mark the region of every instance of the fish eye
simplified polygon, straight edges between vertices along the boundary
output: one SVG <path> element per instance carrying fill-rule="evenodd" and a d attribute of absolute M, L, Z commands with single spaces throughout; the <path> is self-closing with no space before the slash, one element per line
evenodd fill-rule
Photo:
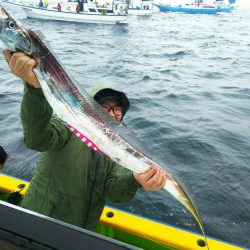
<path fill-rule="evenodd" d="M 8 23 L 8 27 L 11 29 L 15 28 L 16 26 L 14 21 L 9 21 Z"/>

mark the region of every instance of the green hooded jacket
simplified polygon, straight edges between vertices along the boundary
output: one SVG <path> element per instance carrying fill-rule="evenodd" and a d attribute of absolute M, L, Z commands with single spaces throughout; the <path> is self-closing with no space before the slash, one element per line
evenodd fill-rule
<path fill-rule="evenodd" d="M 58 219 L 71 224 L 91 230 L 95 230 L 106 201 L 117 202 L 123 202 L 131 200 L 135 194 L 139 186 L 133 176 L 131 171 L 126 170 L 122 167 L 109 159 L 95 153 L 75 136 L 66 126 L 64 122 L 54 115 L 52 109 L 45 98 L 41 89 L 36 89 L 29 87 L 25 84 L 24 95 L 21 107 L 21 119 L 23 124 L 24 138 L 26 144 L 28 148 L 41 152 L 40 158 L 38 162 L 36 170 L 22 203 L 23 207 L 50 217 Z"/>

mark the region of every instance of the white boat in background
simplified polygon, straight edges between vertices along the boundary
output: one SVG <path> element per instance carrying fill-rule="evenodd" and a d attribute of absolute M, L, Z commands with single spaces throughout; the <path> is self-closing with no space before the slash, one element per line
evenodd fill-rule
<path fill-rule="evenodd" d="M 129 1 L 129 5 L 128 12 L 129 15 L 144 16 L 148 16 L 152 14 L 153 12 L 153 7 L 154 7 L 151 0 L 131 0 L 133 1 Z"/>
<path fill-rule="evenodd" d="M 128 15 L 127 6 L 125 0 L 115 0 L 111 3 L 101 4 L 96 1 L 92 1 L 86 0 L 82 1 L 81 9 L 79 13 L 76 12 L 76 7 L 79 2 L 75 0 L 71 1 L 66 1 L 60 2 L 61 6 L 61 11 L 58 11 L 57 6 L 58 2 L 50 3 L 46 8 L 42 8 L 38 6 L 37 0 L 35 5 L 33 1 L 26 1 L 6 0 L 2 0 L 2 2 L 18 6 L 22 8 L 25 12 L 28 18 L 51 20 L 72 22 L 85 23 L 113 24 L 126 24 Z"/>

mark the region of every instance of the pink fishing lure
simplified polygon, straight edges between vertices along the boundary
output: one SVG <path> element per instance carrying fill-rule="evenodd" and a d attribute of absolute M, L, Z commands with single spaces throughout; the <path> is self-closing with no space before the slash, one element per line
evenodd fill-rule
<path fill-rule="evenodd" d="M 80 132 L 69 124 L 67 124 L 67 127 L 82 141 L 89 147 L 96 152 L 100 152 L 100 150 L 93 142 Z"/>

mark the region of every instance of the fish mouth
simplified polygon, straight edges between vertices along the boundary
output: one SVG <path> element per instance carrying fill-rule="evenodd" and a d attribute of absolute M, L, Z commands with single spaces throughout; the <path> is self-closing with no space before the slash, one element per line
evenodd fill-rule
<path fill-rule="evenodd" d="M 7 11 L 1 6 L 3 5 L 0 5 L 0 18 L 3 19 L 11 18 Z"/>
<path fill-rule="evenodd" d="M 2 32 L 4 30 L 5 26 L 6 20 L 12 20 L 11 16 L 10 16 L 6 10 L 5 10 L 1 4 L 0 5 L 0 32 Z"/>

